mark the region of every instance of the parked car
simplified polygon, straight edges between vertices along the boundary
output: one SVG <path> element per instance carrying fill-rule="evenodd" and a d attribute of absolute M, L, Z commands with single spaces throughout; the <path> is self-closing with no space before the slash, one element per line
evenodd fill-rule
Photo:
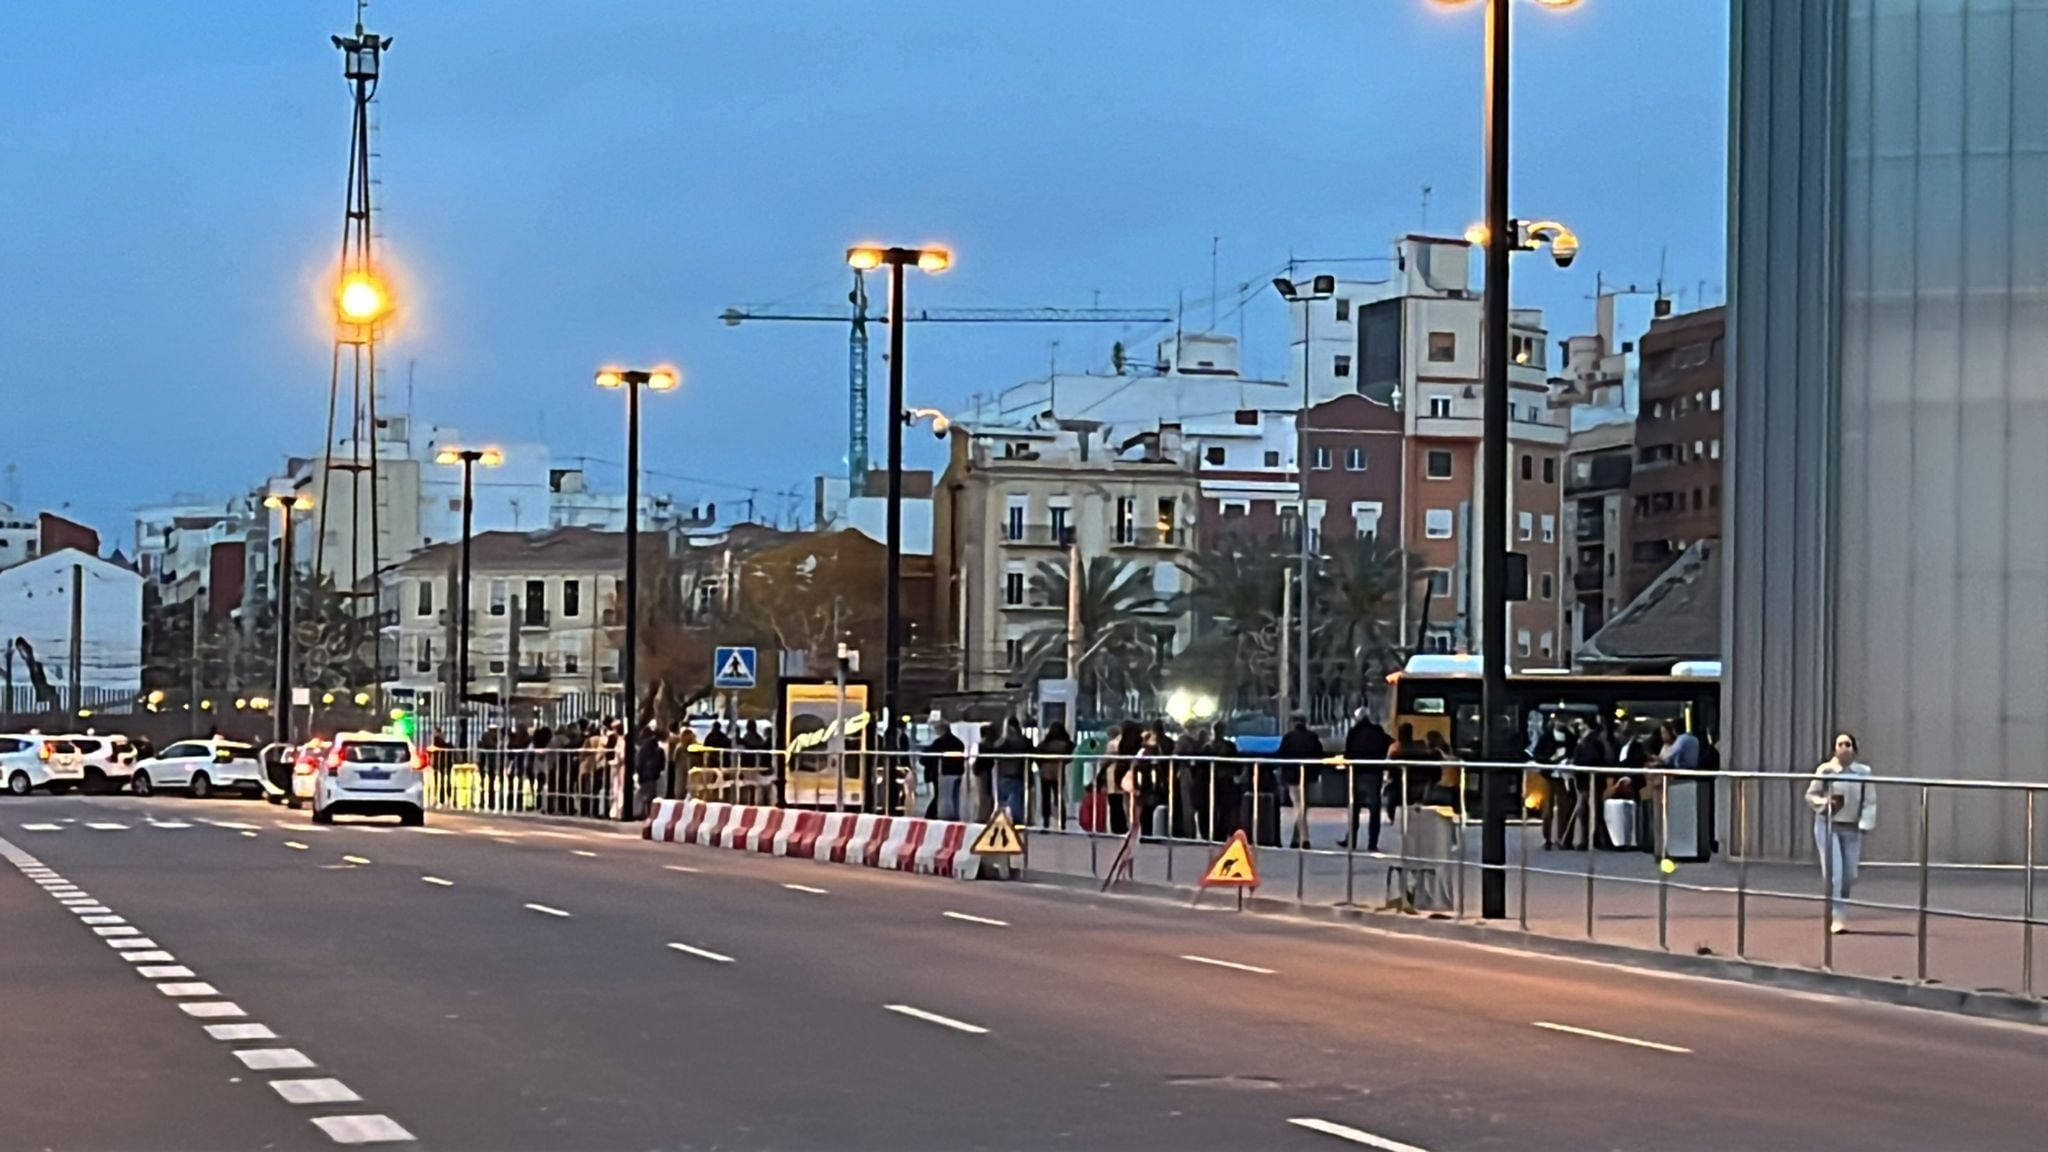
<path fill-rule="evenodd" d="M 331 823 L 336 814 L 397 814 L 402 824 L 418 826 L 424 823 L 423 759 L 408 739 L 395 735 L 365 732 L 337 734 L 315 774 L 312 818 L 315 823 Z"/>
<path fill-rule="evenodd" d="M 217 738 L 176 741 L 154 757 L 136 763 L 130 783 L 131 790 L 140 795 L 149 795 L 160 789 L 183 788 L 193 798 L 204 798 L 217 790 L 234 789 L 249 794 L 260 793 L 263 772 L 256 749 L 245 743 Z"/>
<path fill-rule="evenodd" d="M 83 788 L 88 791 L 118 790 L 127 784 L 133 772 L 137 754 L 136 748 L 126 737 L 117 735 L 68 735 L 62 738 L 79 751 L 83 768 Z"/>
<path fill-rule="evenodd" d="M 301 745 L 274 743 L 264 747 L 259 756 L 264 769 L 261 784 L 264 799 L 269 803 L 286 805 L 293 809 L 301 809 L 314 793 L 315 777 L 330 746 L 326 740 L 316 739 Z"/>
<path fill-rule="evenodd" d="M 85 775 L 81 755 L 68 741 L 60 737 L 33 733 L 0 735 L 0 784 L 10 796 L 23 796 L 38 788 L 54 793 L 66 792 L 82 783 Z"/>

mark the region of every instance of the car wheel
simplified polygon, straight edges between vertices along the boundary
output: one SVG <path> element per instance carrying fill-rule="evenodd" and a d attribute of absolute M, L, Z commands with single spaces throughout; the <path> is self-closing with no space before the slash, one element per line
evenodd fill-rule
<path fill-rule="evenodd" d="M 412 808 L 401 813 L 400 822 L 402 826 L 420 827 L 425 824 L 425 814 L 422 808 Z"/>
<path fill-rule="evenodd" d="M 287 797 L 284 801 L 290 810 L 301 810 L 304 806 L 304 799 L 294 794 Z"/>
<path fill-rule="evenodd" d="M 130 789 L 135 795 L 142 796 L 152 795 L 152 785 L 147 771 L 138 769 L 132 776 L 130 782 Z"/>
<path fill-rule="evenodd" d="M 19 796 L 26 796 L 32 791 L 32 785 L 30 779 L 24 771 L 16 770 L 7 778 L 7 790 L 10 795 Z"/>
<path fill-rule="evenodd" d="M 333 815 L 331 811 L 315 809 L 311 815 L 311 819 L 314 824 L 332 824 L 333 820 Z"/>
<path fill-rule="evenodd" d="M 96 794 L 110 791 L 104 772 L 100 768 L 88 767 L 85 772 L 83 784 L 83 790 L 89 794 Z"/>
<path fill-rule="evenodd" d="M 204 771 L 198 771 L 193 774 L 187 786 L 189 795 L 195 799 L 203 799 L 211 795 L 211 780 Z"/>

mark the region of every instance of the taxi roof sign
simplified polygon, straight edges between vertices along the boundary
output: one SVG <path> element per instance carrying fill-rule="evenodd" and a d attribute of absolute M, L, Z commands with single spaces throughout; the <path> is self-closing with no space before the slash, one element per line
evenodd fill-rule
<path fill-rule="evenodd" d="M 970 848 L 970 852 L 977 856 L 1007 856 L 1020 855 L 1023 851 L 1022 837 L 1010 818 L 1006 809 L 998 808 L 993 819 L 987 825 Z"/>
<path fill-rule="evenodd" d="M 1213 861 L 1201 881 L 1201 887 L 1218 886 L 1258 887 L 1259 882 L 1255 857 L 1242 829 L 1236 831 Z"/>

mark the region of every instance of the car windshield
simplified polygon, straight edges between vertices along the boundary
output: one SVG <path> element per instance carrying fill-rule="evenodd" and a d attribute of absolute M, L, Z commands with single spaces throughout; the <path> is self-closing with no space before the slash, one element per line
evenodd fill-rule
<path fill-rule="evenodd" d="M 360 763 L 397 765 L 409 763 L 411 759 L 411 750 L 405 743 L 394 741 L 364 741 L 345 744 L 345 757 L 348 761 Z"/>

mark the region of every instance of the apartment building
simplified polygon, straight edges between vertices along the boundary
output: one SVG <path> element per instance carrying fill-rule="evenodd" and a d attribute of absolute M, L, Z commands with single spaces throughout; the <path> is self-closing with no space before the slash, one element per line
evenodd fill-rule
<path fill-rule="evenodd" d="M 1048 563 L 1064 571 L 1072 548 L 1085 557 L 1112 556 L 1146 569 L 1152 591 L 1164 598 L 1180 590 L 1182 571 L 1177 562 L 1195 547 L 1199 489 L 1195 458 L 1178 424 L 1157 424 L 1147 431 L 1115 432 L 1098 421 L 1068 419 L 1021 426 L 953 427 L 949 462 L 935 493 L 933 557 L 941 626 L 961 650 L 960 685 L 966 691 L 1000 690 L 1016 678 L 1027 637 L 1037 628 L 1063 625 L 1067 605 L 1041 595 L 1031 579 Z M 1160 609 L 1162 657 L 1180 650 L 1188 640 L 1188 620 Z"/>
<path fill-rule="evenodd" d="M 1567 657 L 1592 638 L 1631 601 L 1626 588 L 1630 572 L 1630 537 L 1633 503 L 1630 487 L 1635 444 L 1635 423 L 1627 420 L 1595 425 L 1572 433 L 1568 446 L 1562 510 L 1563 523 L 1570 536 L 1562 556 L 1567 593 L 1561 620 Z"/>
<path fill-rule="evenodd" d="M 1405 439 L 1401 414 L 1389 404 L 1348 393 L 1311 407 L 1307 420 L 1310 461 L 1307 483 L 1312 547 L 1353 536 L 1375 536 L 1392 545 L 1399 540 Z M 1195 455 L 1200 499 L 1196 521 L 1203 540 L 1214 540 L 1229 532 L 1251 538 L 1294 537 L 1300 517 L 1301 490 L 1299 412 L 1240 409 L 1226 419 L 1187 424 L 1182 432 Z"/>
<path fill-rule="evenodd" d="M 1633 507 L 1626 598 L 1632 601 L 1695 541 L 1721 538 L 1722 528 L 1724 308 L 1716 307 L 1659 319 L 1643 337 L 1641 394 L 1630 488 Z"/>

